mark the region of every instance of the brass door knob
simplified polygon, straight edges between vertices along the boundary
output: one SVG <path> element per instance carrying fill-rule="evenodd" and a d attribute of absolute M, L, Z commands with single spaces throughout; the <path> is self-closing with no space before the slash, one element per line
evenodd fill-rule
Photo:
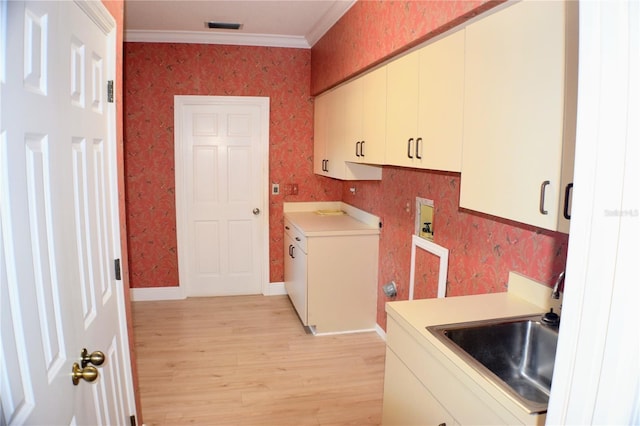
<path fill-rule="evenodd" d="M 81 352 L 81 365 L 84 369 L 88 364 L 92 364 L 95 366 L 99 366 L 103 364 L 105 360 L 105 356 L 103 352 L 99 351 L 94 351 L 90 355 L 85 347 Z"/>
<path fill-rule="evenodd" d="M 99 374 L 97 369 L 93 366 L 87 366 L 82 369 L 77 362 L 72 365 L 72 381 L 74 385 L 78 385 L 81 378 L 82 379 L 88 382 L 92 382 L 96 380 Z"/>

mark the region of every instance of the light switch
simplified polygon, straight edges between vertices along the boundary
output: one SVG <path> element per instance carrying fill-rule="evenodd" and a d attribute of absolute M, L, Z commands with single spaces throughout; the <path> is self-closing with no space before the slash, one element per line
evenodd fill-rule
<path fill-rule="evenodd" d="M 278 183 L 272 183 L 272 195 L 278 195 L 280 194 L 280 190 L 279 185 Z"/>

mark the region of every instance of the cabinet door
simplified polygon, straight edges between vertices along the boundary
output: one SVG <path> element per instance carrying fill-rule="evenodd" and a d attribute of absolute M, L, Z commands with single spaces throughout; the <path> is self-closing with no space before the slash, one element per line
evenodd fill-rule
<path fill-rule="evenodd" d="M 314 157 L 313 161 L 314 167 L 314 173 L 322 175 L 326 175 L 325 168 L 327 156 L 326 153 L 326 149 L 328 141 L 328 107 L 329 99 L 328 94 L 322 94 L 324 95 L 317 96 L 314 101 Z"/>
<path fill-rule="evenodd" d="M 387 66 L 387 118 L 385 160 L 387 164 L 400 166 L 415 167 L 413 160 L 415 156 L 415 143 L 417 136 L 418 93 L 419 71 L 419 55 L 416 51 L 391 62 Z"/>
<path fill-rule="evenodd" d="M 345 156 L 344 142 L 345 122 L 342 116 L 344 112 L 344 106 L 342 100 L 344 96 L 344 89 L 340 88 L 323 94 L 315 98 L 314 125 L 314 173 L 334 178 L 343 179 L 345 174 L 345 166 L 344 162 Z"/>
<path fill-rule="evenodd" d="M 345 136 L 346 128 L 346 122 L 344 117 L 345 111 L 345 100 L 348 94 L 348 90 L 343 85 L 327 94 L 328 98 L 327 111 L 328 121 L 327 142 L 326 146 L 327 168 L 326 175 L 338 179 L 344 179 L 345 175 L 346 144 Z"/>
<path fill-rule="evenodd" d="M 394 165 L 446 171 L 460 171 L 462 143 L 462 132 L 464 77 L 464 31 L 459 31 L 407 55 L 387 65 L 387 114 L 386 163 Z"/>
<path fill-rule="evenodd" d="M 366 234 L 361 235 L 317 236 L 307 238 L 308 251 L 308 325 L 315 326 L 318 333 L 326 333 L 359 330 L 374 330 L 376 323 L 377 284 L 379 234 Z"/>
<path fill-rule="evenodd" d="M 523 1 L 510 6 L 466 27 L 465 58 L 464 132 L 460 206 L 552 230 L 556 229 L 561 209 L 560 203 L 565 91 L 565 2 Z M 544 196 L 541 189 L 544 185 Z"/>
<path fill-rule="evenodd" d="M 361 162 L 372 164 L 385 164 L 386 132 L 387 80 L 387 71 L 386 67 L 382 67 L 362 77 L 362 94 L 363 98 L 362 119 L 362 134 L 361 138 L 362 142 L 359 160 Z"/>
<path fill-rule="evenodd" d="M 382 425 L 400 425 L 404 426 L 417 425 L 453 425 L 457 424 L 455 420 L 397 356 L 393 351 L 387 348 L 386 353 L 385 368 Z"/>
<path fill-rule="evenodd" d="M 289 297 L 301 320 L 304 325 L 308 325 L 307 318 L 308 307 L 307 302 L 307 255 L 297 246 L 295 241 L 289 234 L 285 232 L 284 245 L 285 252 L 284 273 L 285 288 Z"/>
<path fill-rule="evenodd" d="M 416 163 L 415 167 L 437 170 L 460 172 L 461 167 L 463 115 L 464 77 L 464 31 L 459 31 L 419 50 L 420 61 L 418 122 Z"/>
<path fill-rule="evenodd" d="M 347 161 L 360 162 L 360 142 L 362 141 L 363 131 L 363 79 L 359 78 L 343 86 L 343 92 L 340 100 L 344 109 L 343 113 L 339 117 L 343 122 L 342 127 L 344 130 L 345 158 Z"/>

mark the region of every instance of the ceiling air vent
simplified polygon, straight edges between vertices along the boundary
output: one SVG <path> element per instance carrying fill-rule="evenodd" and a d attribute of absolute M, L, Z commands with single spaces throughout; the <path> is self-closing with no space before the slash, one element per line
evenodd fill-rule
<path fill-rule="evenodd" d="M 239 29 L 243 26 L 239 23 L 235 23 L 219 22 L 210 21 L 205 23 L 206 27 L 210 29 L 218 29 L 237 30 Z"/>

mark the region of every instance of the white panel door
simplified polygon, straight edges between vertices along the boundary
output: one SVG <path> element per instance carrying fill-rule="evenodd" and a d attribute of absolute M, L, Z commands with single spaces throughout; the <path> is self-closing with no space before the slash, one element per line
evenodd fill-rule
<path fill-rule="evenodd" d="M 115 105 L 107 103 L 107 81 L 115 76 L 115 23 L 100 2 L 11 2 L 1 3 L 6 18 L 0 54 L 2 61 L 1 72 L 0 172 L 2 183 L 0 195 L 1 235 L 0 260 L 0 297 L 2 328 L 0 375 L 2 402 L 2 424 L 76 424 L 117 425 L 128 424 L 134 407 L 122 284 L 116 280 L 113 263 L 120 255 L 116 184 Z M 82 348 L 106 353 L 106 362 L 97 368 L 99 377 L 92 383 L 82 380 L 75 386 L 71 378 L 72 364 L 78 362 Z"/>
<path fill-rule="evenodd" d="M 210 97 L 177 96 L 175 105 L 176 123 L 176 170 L 177 224 L 180 280 L 188 296 L 202 296 L 252 294 L 260 293 L 265 282 L 265 238 L 267 227 L 265 172 L 268 142 L 268 98 Z"/>

